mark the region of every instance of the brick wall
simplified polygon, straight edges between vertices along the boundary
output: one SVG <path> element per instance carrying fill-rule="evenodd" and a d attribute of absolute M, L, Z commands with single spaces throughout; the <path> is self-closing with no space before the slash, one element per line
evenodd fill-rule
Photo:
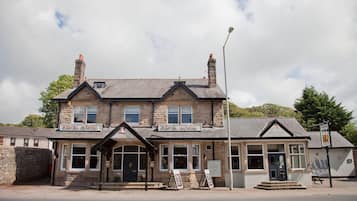
<path fill-rule="evenodd" d="M 10 147 L 0 147 L 0 184 L 9 184 L 25 182 L 47 177 L 49 176 L 49 168 L 51 160 L 51 152 L 46 149 L 31 148 L 17 147 L 16 148 Z"/>

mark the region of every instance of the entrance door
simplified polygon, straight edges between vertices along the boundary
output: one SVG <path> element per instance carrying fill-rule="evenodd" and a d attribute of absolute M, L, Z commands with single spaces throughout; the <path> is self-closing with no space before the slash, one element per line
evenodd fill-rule
<path fill-rule="evenodd" d="M 123 181 L 126 182 L 133 182 L 137 181 L 138 173 L 138 155 L 136 154 L 124 154 L 123 169 Z"/>
<path fill-rule="evenodd" d="M 269 164 L 269 172 L 270 180 L 287 180 L 286 167 L 285 154 L 281 153 L 277 154 L 268 154 Z"/>

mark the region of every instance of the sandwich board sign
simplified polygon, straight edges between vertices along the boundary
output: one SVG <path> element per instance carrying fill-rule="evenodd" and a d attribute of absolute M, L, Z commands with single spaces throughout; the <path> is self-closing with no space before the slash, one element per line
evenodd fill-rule
<path fill-rule="evenodd" d="M 324 124 L 320 125 L 320 134 L 321 146 L 323 147 L 327 147 L 331 146 L 329 132 L 329 125 L 327 124 Z"/>
<path fill-rule="evenodd" d="M 182 178 L 180 174 L 180 171 L 178 170 L 173 170 L 173 173 L 176 186 L 176 189 L 183 189 L 183 185 Z"/>
<path fill-rule="evenodd" d="M 207 180 L 207 184 L 209 188 L 210 189 L 214 188 L 214 186 L 212 178 L 210 174 L 210 170 L 209 169 L 205 169 L 204 171 L 206 182 Z"/>

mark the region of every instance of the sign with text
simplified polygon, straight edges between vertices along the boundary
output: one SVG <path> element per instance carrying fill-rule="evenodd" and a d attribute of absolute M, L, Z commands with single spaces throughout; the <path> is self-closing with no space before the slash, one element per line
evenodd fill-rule
<path fill-rule="evenodd" d="M 212 178 L 210 174 L 210 173 L 209 169 L 205 169 L 204 172 L 207 183 L 207 184 L 209 188 L 210 189 L 214 188 L 214 186 Z"/>
<path fill-rule="evenodd" d="M 223 176 L 221 174 L 221 161 L 219 160 L 208 160 L 207 162 L 207 166 L 209 170 L 211 177 L 219 177 Z"/>
<path fill-rule="evenodd" d="M 330 140 L 329 132 L 329 128 L 328 124 L 323 124 L 321 125 L 320 126 L 320 135 L 321 145 L 322 147 L 326 147 L 331 145 Z"/>
<path fill-rule="evenodd" d="M 179 170 L 173 170 L 174 180 L 175 178 L 176 189 L 183 189 L 183 184 L 181 175 Z"/>

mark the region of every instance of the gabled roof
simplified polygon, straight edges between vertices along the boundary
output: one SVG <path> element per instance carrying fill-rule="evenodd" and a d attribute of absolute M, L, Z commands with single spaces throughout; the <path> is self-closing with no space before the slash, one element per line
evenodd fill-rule
<path fill-rule="evenodd" d="M 259 136 L 262 137 L 275 125 L 277 125 L 282 129 L 288 134 L 293 137 L 295 135 L 287 128 L 281 123 L 280 122 L 278 119 L 274 119 L 269 122 L 268 123 L 260 133 Z M 282 136 L 286 133 L 280 134 L 282 133 L 278 133 L 274 135 L 277 136 Z"/>
<path fill-rule="evenodd" d="M 133 135 L 151 151 L 153 151 L 155 150 L 155 146 L 149 141 L 145 138 L 139 134 L 133 129 L 125 122 L 123 122 L 120 124 L 111 131 L 101 140 L 93 147 L 91 148 L 94 150 L 98 150 L 103 149 L 103 145 L 110 141 L 113 136 L 118 133 L 118 132 L 122 127 L 126 129 Z M 113 143 L 112 145 L 114 145 Z"/>
<path fill-rule="evenodd" d="M 226 98 L 223 92 L 218 86 L 211 88 L 208 87 L 208 79 L 179 79 L 181 80 L 173 79 L 88 79 L 84 85 L 87 87 L 91 87 L 99 96 L 102 99 L 112 99 L 116 100 L 135 99 L 161 99 L 174 88 L 179 86 L 182 87 L 189 92 L 199 99 L 217 99 L 222 100 Z M 71 89 L 67 90 L 54 98 L 53 100 L 62 101 L 68 100 L 71 94 L 75 94 L 79 87 L 76 89 Z M 104 88 L 93 88 L 94 82 L 104 82 L 106 83 Z M 183 80 L 186 83 L 182 84 Z M 181 84 L 175 84 L 175 82 L 179 83 Z M 79 85 L 84 87 L 83 84 Z"/>
<path fill-rule="evenodd" d="M 79 86 L 73 90 L 71 92 L 67 97 L 67 99 L 71 100 L 69 99 L 71 99 L 81 91 L 82 89 L 87 88 L 92 92 L 93 92 L 93 93 L 97 98 L 101 98 L 99 93 L 91 86 L 87 83 L 89 82 L 84 81 L 86 82 L 84 82 Z"/>
<path fill-rule="evenodd" d="M 352 148 L 355 146 L 350 142 L 344 137 L 339 133 L 336 131 L 331 131 L 332 147 L 333 148 Z M 322 148 L 321 143 L 320 136 L 320 132 L 318 131 L 314 131 L 310 132 L 307 132 L 308 134 L 311 138 L 311 140 L 308 145 L 309 148 Z"/>
<path fill-rule="evenodd" d="M 47 138 L 52 136 L 55 134 L 55 130 L 51 128 L 38 128 L 24 127 L 4 126 L 0 126 L 0 136 L 19 137 L 45 137 Z"/>

